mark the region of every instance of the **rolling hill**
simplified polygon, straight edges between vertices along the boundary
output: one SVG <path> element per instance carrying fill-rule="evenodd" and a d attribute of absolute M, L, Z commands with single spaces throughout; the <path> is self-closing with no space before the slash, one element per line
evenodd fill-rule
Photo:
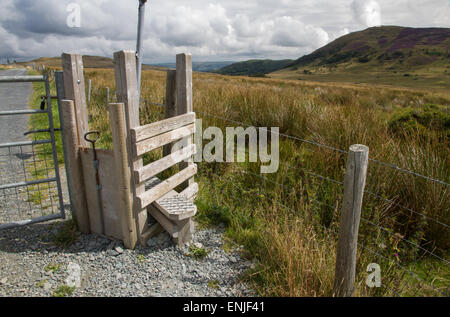
<path fill-rule="evenodd" d="M 268 59 L 264 60 L 250 60 L 242 62 L 234 63 L 230 65 L 224 67 L 215 72 L 224 75 L 240 75 L 257 76 L 267 74 L 285 67 L 293 63 L 295 61 L 289 59 L 283 60 L 273 60 Z"/>
<path fill-rule="evenodd" d="M 321 81 L 337 81 L 373 83 L 406 86 L 418 86 L 423 85 L 436 88 L 450 88 L 450 28 L 413 28 L 390 26 L 369 28 L 363 31 L 352 33 L 339 38 L 325 46 L 308 55 L 304 56 L 282 69 L 271 73 L 269 77 Z"/>

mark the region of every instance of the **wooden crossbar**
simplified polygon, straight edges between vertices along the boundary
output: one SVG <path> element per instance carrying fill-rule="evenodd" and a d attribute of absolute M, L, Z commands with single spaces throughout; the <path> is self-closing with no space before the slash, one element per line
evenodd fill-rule
<path fill-rule="evenodd" d="M 149 205 L 188 179 L 194 176 L 197 172 L 197 165 L 193 164 L 184 169 L 171 177 L 163 181 L 157 185 L 153 187 L 147 191 L 137 196 L 137 203 L 140 209 L 144 209 Z"/>
<path fill-rule="evenodd" d="M 182 161 L 187 159 L 196 153 L 196 148 L 195 144 L 192 144 L 187 147 L 185 147 L 158 160 L 149 164 L 138 170 L 134 172 L 134 179 L 137 184 L 142 183 L 156 175 Z"/>
<path fill-rule="evenodd" d="M 153 137 L 137 143 L 134 145 L 135 156 L 138 157 L 153 150 L 175 141 L 182 139 L 193 134 L 195 130 L 195 124 L 193 123 L 186 126 L 181 127 L 159 135 Z"/>
<path fill-rule="evenodd" d="M 131 129 L 131 135 L 132 141 L 134 144 L 147 139 L 176 129 L 190 124 L 195 123 L 195 112 L 191 112 L 185 114 L 167 119 Z"/>

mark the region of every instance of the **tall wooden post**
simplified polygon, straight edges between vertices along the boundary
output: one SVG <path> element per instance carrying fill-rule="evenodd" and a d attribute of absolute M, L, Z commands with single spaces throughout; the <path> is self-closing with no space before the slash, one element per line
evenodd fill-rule
<path fill-rule="evenodd" d="M 83 172 L 79 146 L 76 118 L 76 113 L 73 100 L 62 100 L 60 109 L 63 122 L 62 126 L 64 130 L 62 134 L 64 139 L 65 151 L 65 167 L 70 175 L 70 177 L 67 181 L 71 194 L 72 210 L 73 216 L 77 223 L 79 230 L 84 233 L 90 233 L 90 226 L 88 210 L 86 200 Z"/>
<path fill-rule="evenodd" d="M 176 85 L 176 70 L 168 70 L 167 73 L 166 83 L 165 106 L 165 117 L 166 119 L 177 116 L 176 99 L 176 92 L 177 94 Z M 171 144 L 163 146 L 163 155 L 166 156 L 171 153 Z"/>
<path fill-rule="evenodd" d="M 68 100 L 73 100 L 75 108 L 78 144 L 83 147 L 89 147 L 88 142 L 84 140 L 83 135 L 89 130 L 86 98 L 85 91 L 85 84 L 83 72 L 83 67 L 82 56 L 79 54 L 68 54 L 64 53 L 62 56 L 62 62 L 64 77 L 64 84 L 65 98 Z"/>
<path fill-rule="evenodd" d="M 130 129 L 140 126 L 139 115 L 139 100 L 137 83 L 136 64 L 136 53 L 133 51 L 119 51 L 114 54 L 115 69 L 116 91 L 117 101 L 124 104 L 125 109 L 127 150 L 129 154 L 133 153 L 132 150 L 132 143 Z M 146 243 L 144 235 L 148 228 L 147 219 L 147 209 L 140 209 L 136 199 L 134 199 L 133 212 L 136 219 L 136 229 L 139 242 L 143 245 Z M 134 174 L 131 172 L 131 183 L 130 185 L 133 189 L 134 198 L 145 191 L 145 183 L 136 184 L 134 180 Z M 130 169 L 135 170 L 142 168 L 143 164 L 142 158 L 137 158 L 130 155 L 128 165 Z"/>
<path fill-rule="evenodd" d="M 181 115 L 189 112 L 193 112 L 192 73 L 192 55 L 190 54 L 183 53 L 176 56 L 176 114 Z M 182 162 L 179 164 L 180 170 L 194 164 L 193 162 L 193 158 L 191 157 L 188 162 Z M 192 135 L 183 140 L 183 146 L 189 146 L 192 142 Z M 194 184 L 194 178 L 192 177 L 186 182 L 181 186 L 186 187 Z"/>
<path fill-rule="evenodd" d="M 67 156 L 65 159 L 66 167 L 71 175 L 68 181 L 70 187 L 73 194 L 73 213 L 75 214 L 78 227 L 81 232 L 86 233 L 90 232 L 89 218 L 86 200 L 84 181 L 80 151 L 79 147 L 89 147 L 89 144 L 84 140 L 83 136 L 89 129 L 85 91 L 84 72 L 82 58 L 81 54 L 69 54 L 63 53 L 61 59 L 62 59 L 64 90 L 64 97 L 66 101 L 61 103 L 62 117 L 64 124 L 64 134 Z"/>
<path fill-rule="evenodd" d="M 342 212 L 340 220 L 339 237 L 336 262 L 334 288 L 334 292 L 335 296 L 344 297 L 352 296 L 354 291 L 354 286 L 356 271 L 356 259 L 358 235 L 361 213 L 368 163 L 368 159 L 369 147 L 362 145 L 352 145 L 349 150 L 344 185 L 344 192 Z"/>
<path fill-rule="evenodd" d="M 125 115 L 123 102 L 116 104 L 110 104 L 110 120 L 112 132 L 113 147 L 118 188 L 118 192 L 120 203 L 120 220 L 122 227 L 122 234 L 125 247 L 131 249 L 135 248 L 137 239 L 136 230 L 136 223 L 133 212 L 133 199 L 131 171 L 128 164 L 130 160 L 127 148 Z"/>

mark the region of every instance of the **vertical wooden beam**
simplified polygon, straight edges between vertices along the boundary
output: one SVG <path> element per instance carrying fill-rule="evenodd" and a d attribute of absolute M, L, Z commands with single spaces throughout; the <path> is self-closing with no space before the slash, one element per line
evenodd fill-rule
<path fill-rule="evenodd" d="M 64 75 L 64 84 L 65 98 L 69 100 L 73 100 L 75 108 L 77 133 L 78 144 L 83 147 L 89 147 L 88 142 L 84 140 L 83 136 L 89 130 L 88 123 L 88 118 L 85 91 L 85 84 L 84 80 L 82 56 L 79 54 L 68 54 L 64 53 L 62 56 L 62 63 Z"/>
<path fill-rule="evenodd" d="M 177 116 L 176 99 L 176 92 L 177 94 L 176 86 L 176 70 L 168 70 L 167 73 L 166 83 L 165 106 L 165 119 Z M 166 156 L 170 154 L 172 145 L 170 144 L 163 147 L 163 155 Z"/>
<path fill-rule="evenodd" d="M 136 223 L 133 212 L 133 194 L 131 185 L 132 183 L 131 172 L 128 164 L 130 160 L 129 159 L 127 148 L 125 115 L 123 102 L 116 104 L 110 104 L 110 118 L 112 133 L 114 157 L 115 161 L 115 174 L 117 178 L 118 188 L 119 192 L 118 192 L 120 203 L 120 219 L 124 244 L 126 248 L 133 249 L 135 248 L 137 239 L 136 228 Z"/>
<path fill-rule="evenodd" d="M 352 296 L 354 291 L 354 286 L 356 271 L 356 260 L 358 235 L 361 213 L 368 163 L 368 159 L 369 147 L 362 145 L 352 145 L 349 150 L 344 185 L 344 192 L 342 212 L 340 220 L 339 237 L 337 252 L 336 263 L 334 287 L 334 292 L 335 296 L 344 297 Z"/>
<path fill-rule="evenodd" d="M 192 82 L 192 55 L 190 54 L 183 53 L 176 56 L 176 114 L 179 115 L 184 114 L 189 112 L 193 112 L 193 105 Z M 188 162 L 182 162 L 179 164 L 180 170 L 194 164 L 193 162 L 193 158 L 191 157 Z M 192 135 L 183 140 L 183 146 L 187 146 L 192 143 Z M 192 177 L 181 186 L 183 187 L 187 187 L 194 184 L 194 178 Z"/>
<path fill-rule="evenodd" d="M 86 201 L 83 173 L 79 147 L 78 135 L 76 121 L 76 115 L 73 100 L 61 100 L 61 117 L 63 121 L 63 125 L 62 126 L 64 130 L 62 134 L 64 138 L 64 143 L 66 148 L 65 161 L 65 167 L 71 176 L 68 180 L 68 185 L 73 196 L 71 197 L 72 201 L 72 213 L 77 223 L 79 230 L 84 233 L 90 233 L 89 216 Z"/>
<path fill-rule="evenodd" d="M 141 158 L 135 158 L 132 153 L 132 145 L 130 129 L 140 126 L 139 115 L 139 100 L 137 83 L 136 64 L 136 56 L 134 51 L 119 51 L 114 54 L 116 89 L 117 102 L 124 104 L 125 109 L 127 149 L 129 156 L 129 160 L 128 167 L 132 170 L 137 170 L 143 167 L 143 162 Z M 147 217 L 148 217 L 146 209 L 141 210 L 137 203 L 137 199 L 133 199 L 133 212 L 136 219 L 136 229 L 139 242 L 144 246 L 146 242 L 143 233 L 148 229 Z M 133 196 L 135 197 L 145 191 L 145 184 L 135 184 L 134 179 L 134 173 L 131 173 L 131 183 L 130 185 L 133 190 Z"/>

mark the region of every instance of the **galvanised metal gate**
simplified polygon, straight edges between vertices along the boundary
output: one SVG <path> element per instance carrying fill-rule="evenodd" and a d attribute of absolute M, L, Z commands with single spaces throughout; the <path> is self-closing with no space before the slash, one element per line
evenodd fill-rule
<path fill-rule="evenodd" d="M 45 93 L 40 109 L 6 110 L 0 104 L 0 118 L 7 117 L 10 125 L 14 126 L 14 119 L 23 115 L 31 115 L 30 120 L 34 120 L 38 116 L 46 115 L 48 120 L 48 129 L 25 132 L 28 128 L 24 126 L 24 135 L 32 136 L 16 142 L 10 142 L 0 135 L 0 230 L 65 217 L 64 204 L 58 165 L 57 151 L 55 139 L 49 80 L 47 76 L 0 76 L 0 84 L 7 83 L 20 84 L 15 83 L 25 83 L 40 82 L 45 85 Z M 49 138 L 42 138 L 49 135 Z M 24 105 L 26 109 L 29 105 Z"/>

